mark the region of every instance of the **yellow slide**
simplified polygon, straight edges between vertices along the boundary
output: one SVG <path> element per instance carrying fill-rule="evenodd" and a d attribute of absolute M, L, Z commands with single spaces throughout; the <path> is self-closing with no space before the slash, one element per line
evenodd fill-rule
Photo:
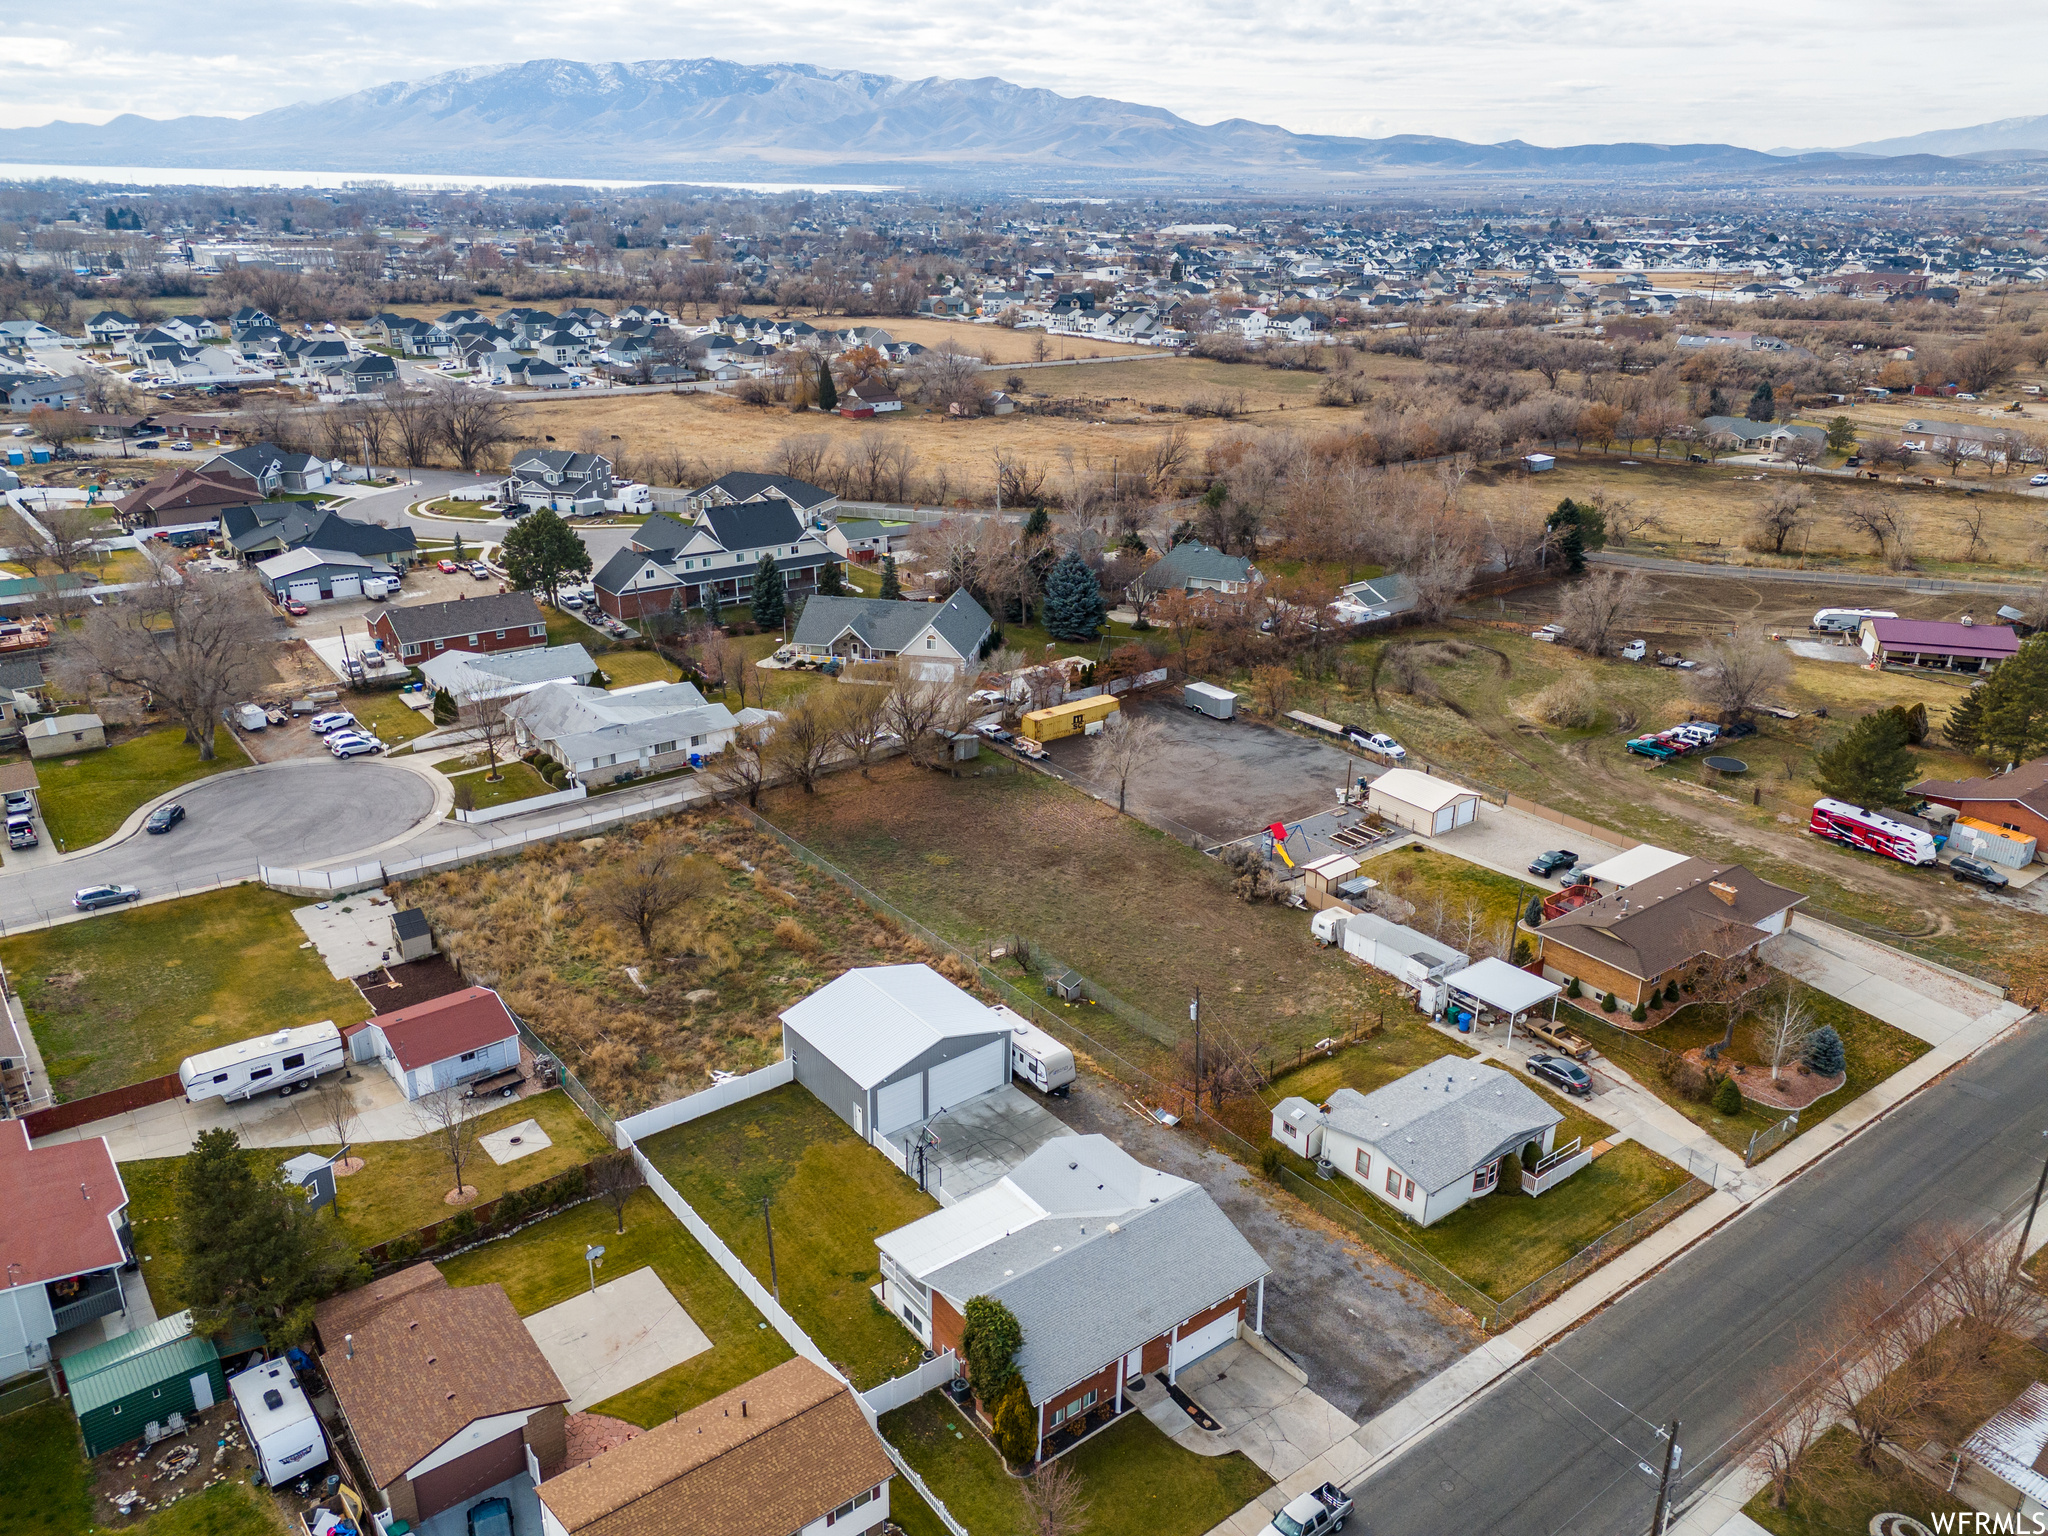
<path fill-rule="evenodd" d="M 1289 869 L 1297 867 L 1286 850 L 1285 845 L 1288 834 L 1284 824 L 1276 823 L 1269 826 L 1269 834 L 1273 837 L 1275 851 Z"/>

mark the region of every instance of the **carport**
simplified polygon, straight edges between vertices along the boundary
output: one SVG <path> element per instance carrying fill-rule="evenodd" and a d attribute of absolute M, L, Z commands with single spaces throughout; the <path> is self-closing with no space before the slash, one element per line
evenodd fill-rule
<path fill-rule="evenodd" d="M 946 1205 L 950 1205 L 999 1180 L 1047 1141 L 1076 1134 L 1015 1085 L 1007 1085 L 929 1121 L 925 1159 L 926 1189 Z M 917 1127 L 913 1125 L 891 1136 L 914 1176 Z"/>
<path fill-rule="evenodd" d="M 1513 1026 L 1548 1001 L 1553 1022 L 1561 986 L 1494 957 L 1488 957 L 1444 978 L 1448 1010 L 1466 1007 L 1477 1021 L 1486 1009 L 1505 1017 L 1508 1023 L 1507 1043 L 1512 1043 Z"/>

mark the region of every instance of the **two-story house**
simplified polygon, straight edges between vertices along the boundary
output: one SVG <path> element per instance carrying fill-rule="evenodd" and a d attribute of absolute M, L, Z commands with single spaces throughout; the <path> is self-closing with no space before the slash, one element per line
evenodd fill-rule
<path fill-rule="evenodd" d="M 212 456 L 198 467 L 201 474 L 217 479 L 249 484 L 260 499 L 278 493 L 302 493 L 321 489 L 333 482 L 335 465 L 313 455 L 288 451 L 264 440 Z"/>
<path fill-rule="evenodd" d="M 368 624 L 369 636 L 410 666 L 447 651 L 491 652 L 541 648 L 547 645 L 545 618 L 532 596 L 522 591 L 435 603 L 388 607 L 375 614 Z"/>
<path fill-rule="evenodd" d="M 842 562 L 791 499 L 767 494 L 745 501 L 708 500 L 687 524 L 662 513 L 650 517 L 592 579 L 600 607 L 622 620 L 668 611 L 678 596 L 686 609 L 750 601 L 754 577 L 764 556 L 772 556 L 790 594 L 815 592 L 822 569 Z"/>
<path fill-rule="evenodd" d="M 514 453 L 505 479 L 498 484 L 499 500 L 532 508 L 569 508 L 580 502 L 601 501 L 613 494 L 612 462 L 601 455 L 553 449 L 523 449 Z"/>
<path fill-rule="evenodd" d="M 135 1263 L 127 1216 L 128 1196 L 105 1137 L 32 1148 L 24 1119 L 0 1120 L 0 1231 L 0 1380 L 50 1365 L 54 1337 L 128 1307 L 121 1271 Z"/>

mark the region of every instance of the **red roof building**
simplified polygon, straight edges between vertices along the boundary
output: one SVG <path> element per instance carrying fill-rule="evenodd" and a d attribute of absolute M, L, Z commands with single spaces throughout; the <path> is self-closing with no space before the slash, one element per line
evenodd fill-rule
<path fill-rule="evenodd" d="M 472 987 L 371 1019 L 350 1038 L 355 1060 L 381 1062 L 410 1101 L 440 1089 L 464 1084 L 518 1066 L 520 1058 L 517 1021 L 498 995 L 490 988 Z"/>
<path fill-rule="evenodd" d="M 47 1364 L 50 1338 L 127 1307 L 119 1269 L 131 1261 L 126 1190 L 104 1137 L 32 1148 L 24 1120 L 0 1121 L 0 1274 L 0 1294 L 8 1299 L 0 1305 L 0 1379 Z"/>
<path fill-rule="evenodd" d="M 1955 622 L 1876 618 L 1863 621 L 1861 644 L 1867 655 L 1884 664 L 1938 668 L 1965 673 L 1988 672 L 2015 654 L 2020 644 L 2011 626 Z"/>

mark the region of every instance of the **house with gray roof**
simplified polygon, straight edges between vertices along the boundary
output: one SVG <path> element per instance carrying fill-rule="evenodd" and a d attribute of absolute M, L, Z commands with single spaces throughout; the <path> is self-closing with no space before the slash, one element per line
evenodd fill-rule
<path fill-rule="evenodd" d="M 1147 569 L 1126 589 L 1128 598 L 1139 605 L 1170 591 L 1196 592 L 1205 591 L 1234 595 L 1247 593 L 1264 580 L 1248 557 L 1227 555 L 1196 539 L 1185 539 Z"/>
<path fill-rule="evenodd" d="M 1368 1094 L 1340 1088 L 1321 1107 L 1292 1096 L 1273 1109 L 1274 1139 L 1301 1156 L 1328 1160 L 1341 1173 L 1420 1225 L 1427 1226 L 1474 1199 L 1493 1193 L 1515 1160 L 1533 1146 L 1535 1161 L 1550 1154 L 1562 1114 L 1510 1073 L 1477 1062 L 1447 1055 Z"/>
<path fill-rule="evenodd" d="M 739 728 L 779 718 L 772 712 L 749 708 L 735 714 L 722 703 L 711 703 L 690 683 L 650 683 L 612 691 L 553 680 L 524 694 L 504 708 L 521 752 L 537 749 L 564 766 L 579 782 L 595 786 L 630 776 L 658 773 L 693 766 L 725 749 Z"/>
<path fill-rule="evenodd" d="M 964 1307 L 976 1295 L 1000 1300 L 1020 1324 L 1023 1342 L 1014 1360 L 1035 1412 L 1040 1453 L 1055 1454 L 1132 1406 L 1129 1383 L 1156 1372 L 1173 1382 L 1183 1368 L 1238 1338 L 1241 1331 L 1263 1333 L 1264 1280 L 1270 1268 L 1201 1186 L 1139 1163 L 1108 1138 L 1093 1134 L 1055 1138 L 1035 1149 L 1002 1178 L 958 1202 L 878 1238 L 883 1304 L 933 1350 L 960 1352 Z"/>
<path fill-rule="evenodd" d="M 419 670 L 431 689 L 446 692 L 460 707 L 473 707 L 480 701 L 516 697 L 553 682 L 587 685 L 598 668 L 581 643 L 537 649 L 493 653 L 445 652 L 421 662 Z"/>
<path fill-rule="evenodd" d="M 772 555 L 790 597 L 815 593 L 822 569 L 842 562 L 801 508 L 778 495 L 749 500 L 705 503 L 688 522 L 658 512 L 648 517 L 628 541 L 591 578 L 601 609 L 624 621 L 668 611 L 675 603 L 690 609 L 749 602 L 761 558 Z"/>
<path fill-rule="evenodd" d="M 871 661 L 911 657 L 928 673 L 935 663 L 950 675 L 977 658 L 994 625 L 991 617 L 964 588 L 957 589 L 943 605 L 860 597 L 818 595 L 807 600 L 792 638 L 792 648 L 807 658 Z"/>

